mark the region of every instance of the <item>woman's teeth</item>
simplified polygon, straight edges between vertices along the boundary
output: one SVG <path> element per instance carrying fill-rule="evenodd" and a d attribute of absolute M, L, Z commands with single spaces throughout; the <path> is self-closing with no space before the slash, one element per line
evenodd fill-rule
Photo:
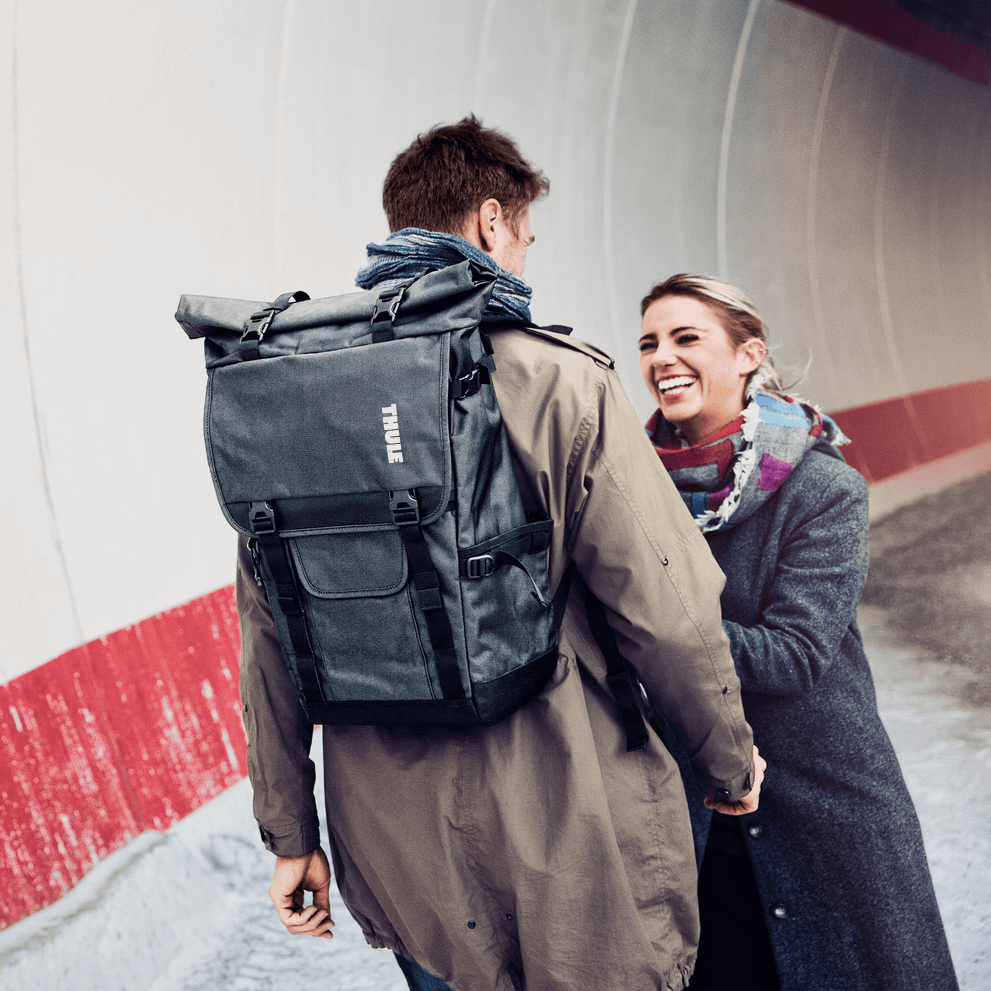
<path fill-rule="evenodd" d="M 668 379 L 658 384 L 658 391 L 663 395 L 668 395 L 680 392 L 692 385 L 696 378 L 689 376 Z"/>

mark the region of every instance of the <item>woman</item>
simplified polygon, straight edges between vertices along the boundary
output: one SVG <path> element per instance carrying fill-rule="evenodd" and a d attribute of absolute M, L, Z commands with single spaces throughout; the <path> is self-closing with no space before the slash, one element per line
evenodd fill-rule
<path fill-rule="evenodd" d="M 745 711 L 769 770 L 758 812 L 736 819 L 709 813 L 694 786 L 687 787 L 697 839 L 704 852 L 699 883 L 702 938 L 691 989 L 733 988 L 940 991 L 957 988 L 913 805 L 876 707 L 874 688 L 856 622 L 856 609 L 867 570 L 868 528 L 866 481 L 836 451 L 846 440 L 831 420 L 785 393 L 768 352 L 765 325 L 749 296 L 718 279 L 677 274 L 657 286 L 642 300 L 641 373 L 659 407 L 645 428 L 727 578 L 722 600 L 724 623 L 741 683 Z"/>

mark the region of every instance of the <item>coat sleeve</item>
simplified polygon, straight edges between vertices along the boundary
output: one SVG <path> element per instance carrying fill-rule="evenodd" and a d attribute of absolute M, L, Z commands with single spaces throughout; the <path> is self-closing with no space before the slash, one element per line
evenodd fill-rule
<path fill-rule="evenodd" d="M 829 460 L 825 471 L 817 474 L 814 485 L 805 485 L 799 496 L 791 496 L 796 515 L 782 537 L 773 581 L 763 602 L 758 623 L 748 626 L 732 622 L 724 622 L 743 689 L 773 695 L 795 695 L 811 691 L 840 651 L 842 642 L 856 618 L 856 611 L 868 569 L 868 508 L 867 483 L 857 472 L 838 461 Z"/>
<path fill-rule="evenodd" d="M 314 792 L 315 768 L 309 754 L 314 729 L 303 712 L 296 689 L 285 666 L 266 594 L 254 580 L 254 567 L 246 540 L 242 536 L 238 543 L 236 594 L 241 629 L 240 682 L 243 720 L 248 739 L 248 770 L 253 793 L 253 810 L 266 848 L 279 856 L 303 856 L 319 846 L 319 826 Z"/>
<path fill-rule="evenodd" d="M 665 716 L 692 761 L 696 779 L 705 794 L 728 793 L 734 802 L 750 789 L 752 778 L 752 736 L 742 710 L 739 684 L 721 622 L 720 601 L 723 577 L 698 529 L 651 446 L 615 373 L 604 369 L 597 381 L 598 398 L 591 403 L 595 421 L 581 436 L 568 469 L 568 548 L 584 580 L 605 606 L 621 652 L 633 667 L 654 706 Z"/>

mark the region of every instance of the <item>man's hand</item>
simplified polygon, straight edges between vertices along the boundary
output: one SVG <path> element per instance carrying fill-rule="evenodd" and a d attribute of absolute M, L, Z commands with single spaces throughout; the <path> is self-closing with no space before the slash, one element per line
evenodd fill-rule
<path fill-rule="evenodd" d="M 330 914 L 329 893 L 331 874 L 327 856 L 319 847 L 310 854 L 300 857 L 277 857 L 269 895 L 278 912 L 280 919 L 290 933 L 331 938 L 334 924 Z M 313 892 L 312 904 L 304 907 L 304 890 Z"/>
<path fill-rule="evenodd" d="M 711 797 L 706 797 L 704 803 L 706 807 L 715 811 L 730 815 L 741 815 L 755 811 L 758 806 L 760 789 L 766 767 L 766 761 L 759 755 L 758 748 L 753 746 L 754 781 L 751 791 L 739 801 L 735 802 L 720 801 Z"/>

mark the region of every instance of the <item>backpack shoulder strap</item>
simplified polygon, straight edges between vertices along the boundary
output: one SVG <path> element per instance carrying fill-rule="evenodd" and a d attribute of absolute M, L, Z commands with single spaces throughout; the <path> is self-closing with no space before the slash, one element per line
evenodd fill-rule
<path fill-rule="evenodd" d="M 648 738 L 644 719 L 637 701 L 637 683 L 628 663 L 619 652 L 614 633 L 608 622 L 603 603 L 593 593 L 578 573 L 573 559 L 571 559 L 554 596 L 555 627 L 560 628 L 571 586 L 576 581 L 582 592 L 589 626 L 595 640 L 606 661 L 606 681 L 619 709 L 619 716 L 626 734 L 628 752 L 644 748 Z"/>
<path fill-rule="evenodd" d="M 647 733 L 643 717 L 636 698 L 637 693 L 635 680 L 627 662 L 619 652 L 614 633 L 608 622 L 603 604 L 583 582 L 586 611 L 591 631 L 606 660 L 607 668 L 607 682 L 619 708 L 620 717 L 627 736 L 627 752 L 642 748 L 647 744 Z"/>

